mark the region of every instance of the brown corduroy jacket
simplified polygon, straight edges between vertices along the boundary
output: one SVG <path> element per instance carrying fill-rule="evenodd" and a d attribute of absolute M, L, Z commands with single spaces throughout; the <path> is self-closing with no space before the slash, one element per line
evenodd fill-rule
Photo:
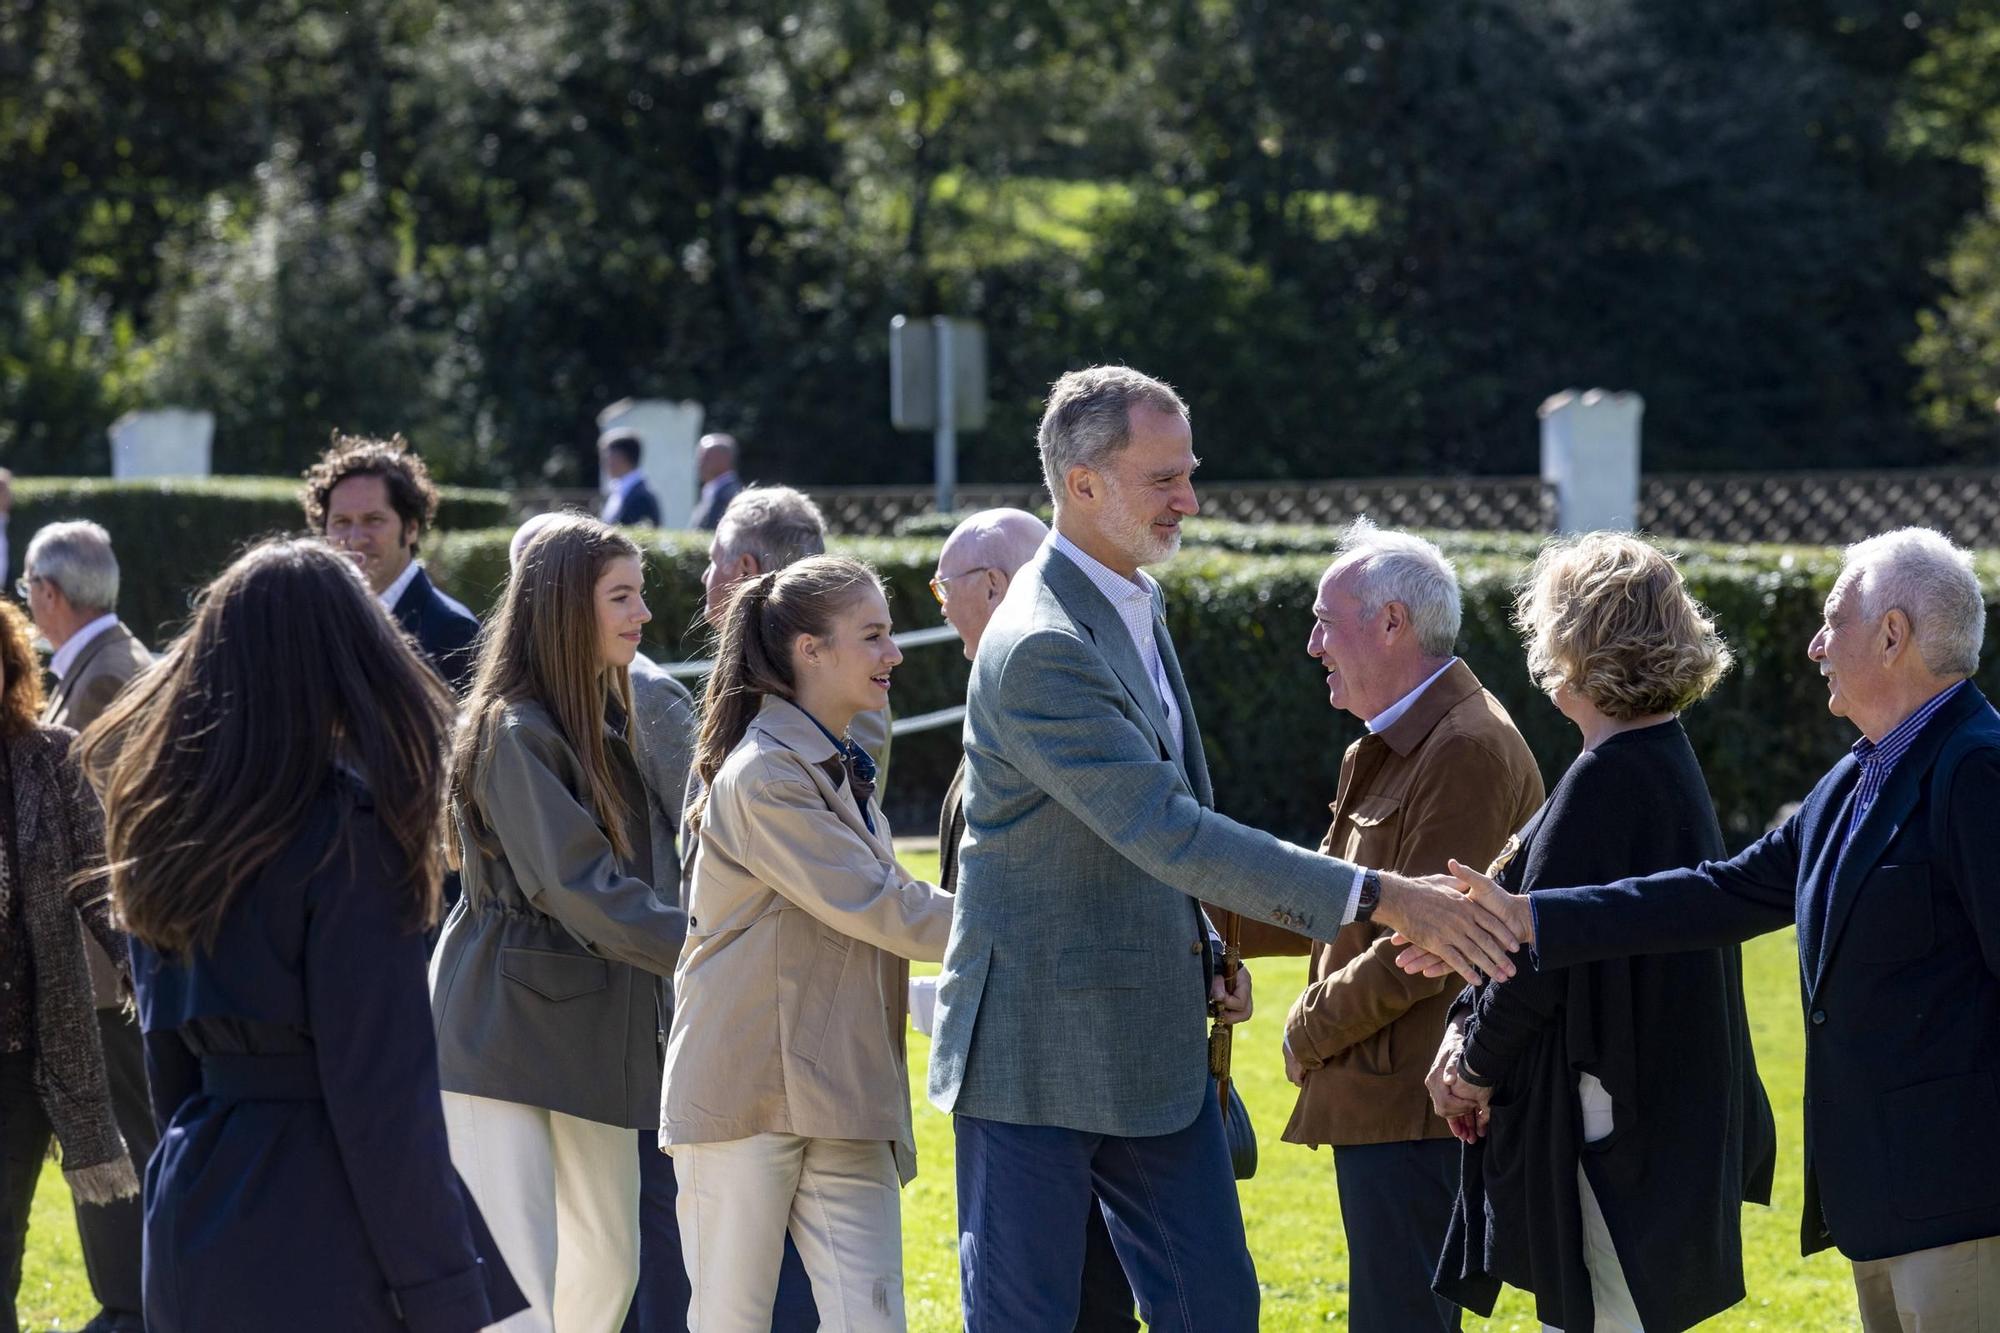
<path fill-rule="evenodd" d="M 1450 857 L 1482 869 L 1544 801 L 1544 785 L 1532 754 L 1504 709 L 1462 661 L 1456 661 L 1383 733 L 1363 735 L 1344 754 L 1332 822 L 1320 851 L 1366 866 L 1417 876 L 1443 872 Z M 1293 1051 L 1308 1073 L 1283 1140 L 1308 1145 L 1355 1145 L 1446 1137 L 1449 1129 L 1433 1112 L 1423 1084 L 1460 982 L 1411 977 L 1398 969 L 1387 929 L 1369 923 L 1346 926 L 1331 943 L 1313 944 L 1286 931 L 1245 920 L 1245 954 L 1313 953 L 1308 985 L 1291 1010 L 1285 1030 Z"/>

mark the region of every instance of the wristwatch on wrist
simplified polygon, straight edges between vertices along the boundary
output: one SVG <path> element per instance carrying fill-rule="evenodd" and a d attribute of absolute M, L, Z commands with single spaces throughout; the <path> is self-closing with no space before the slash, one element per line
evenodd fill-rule
<path fill-rule="evenodd" d="M 1362 873 L 1362 885 L 1354 920 L 1358 923 L 1365 923 L 1371 920 L 1380 903 L 1382 888 L 1382 881 L 1379 872 L 1373 869 L 1364 869 Z"/>

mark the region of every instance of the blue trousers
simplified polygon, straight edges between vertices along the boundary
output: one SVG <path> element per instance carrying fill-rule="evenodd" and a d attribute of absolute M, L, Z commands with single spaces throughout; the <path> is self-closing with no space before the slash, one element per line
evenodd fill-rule
<path fill-rule="evenodd" d="M 683 1258 L 676 1210 L 677 1184 L 670 1156 L 658 1150 L 656 1130 L 638 1130 L 641 1180 L 639 1281 L 621 1333 L 686 1333 L 691 1290 Z M 771 1325 L 773 1333 L 811 1333 L 819 1328 L 819 1318 L 806 1269 L 788 1236 Z"/>
<path fill-rule="evenodd" d="M 1461 1327 L 1460 1307 L 1430 1290 L 1458 1190 L 1460 1147 L 1455 1138 L 1334 1147 L 1342 1220 L 1349 1246 L 1349 1328 L 1355 1333 L 1457 1333 Z"/>
<path fill-rule="evenodd" d="M 1141 1315 L 1155 1333 L 1254 1333 L 1258 1326 L 1259 1290 L 1245 1238 L 1216 1099 L 1209 1096 L 1194 1121 L 1181 1131 L 1150 1137 L 1121 1137 L 1053 1127 L 1009 1124 L 955 1115 L 962 1296 L 966 1333 L 1069 1333 L 1077 1324 L 1087 1244 L 1086 1220 L 1092 1207 L 1100 1207 L 1112 1245 L 1138 1299 Z"/>

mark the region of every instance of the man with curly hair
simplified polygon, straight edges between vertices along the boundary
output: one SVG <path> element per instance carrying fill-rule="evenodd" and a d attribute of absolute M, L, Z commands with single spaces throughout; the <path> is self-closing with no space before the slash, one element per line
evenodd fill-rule
<path fill-rule="evenodd" d="M 386 441 L 334 432 L 330 447 L 306 473 L 302 499 L 308 526 L 354 560 L 372 590 L 417 645 L 434 670 L 462 697 L 470 687 L 479 620 L 462 604 L 435 587 L 417 558 L 420 540 L 435 520 L 440 495 L 425 465 L 399 434 Z"/>

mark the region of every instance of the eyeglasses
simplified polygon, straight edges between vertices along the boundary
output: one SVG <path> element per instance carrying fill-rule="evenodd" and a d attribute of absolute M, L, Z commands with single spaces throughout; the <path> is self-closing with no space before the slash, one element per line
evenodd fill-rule
<path fill-rule="evenodd" d="M 940 607 L 944 606 L 949 598 L 948 585 L 966 579 L 975 574 L 986 572 L 990 567 L 976 567 L 955 576 L 945 577 L 932 577 L 929 582 L 929 588 Z"/>

